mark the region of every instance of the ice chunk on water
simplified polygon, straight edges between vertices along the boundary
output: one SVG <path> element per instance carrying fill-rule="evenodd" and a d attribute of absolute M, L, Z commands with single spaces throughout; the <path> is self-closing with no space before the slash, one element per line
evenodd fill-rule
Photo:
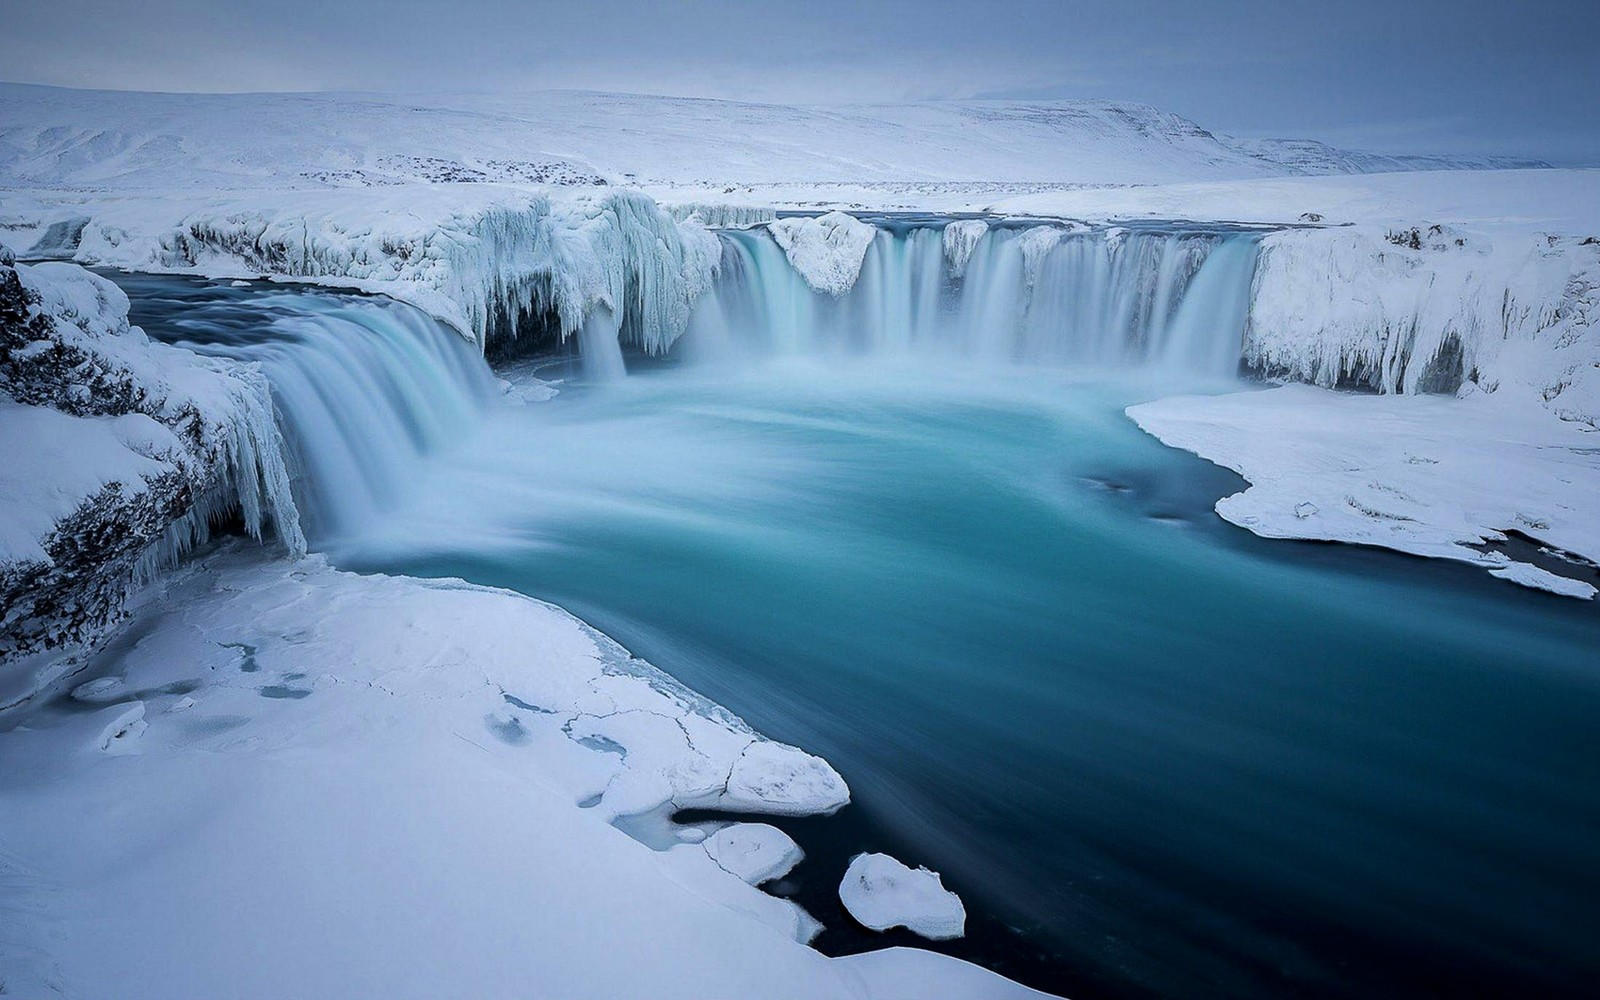
<path fill-rule="evenodd" d="M 833 812 L 849 802 L 849 791 L 842 778 L 826 761 L 789 746 L 765 740 L 757 740 L 744 750 L 732 766 L 720 803 L 723 808 L 745 809 L 775 814 L 802 815 Z"/>
<path fill-rule="evenodd" d="M 925 868 L 911 869 L 887 854 L 857 854 L 848 868 L 839 890 L 841 900 L 852 917 L 868 928 L 879 931 L 901 926 L 930 939 L 943 941 L 964 935 L 965 910 L 958 896 L 943 887 L 940 875 Z"/>
<path fill-rule="evenodd" d="M 786 833 L 768 824 L 752 823 L 737 823 L 723 828 L 704 841 L 703 846 L 709 856 L 722 868 L 753 886 L 787 875 L 803 857 L 803 851 Z"/>

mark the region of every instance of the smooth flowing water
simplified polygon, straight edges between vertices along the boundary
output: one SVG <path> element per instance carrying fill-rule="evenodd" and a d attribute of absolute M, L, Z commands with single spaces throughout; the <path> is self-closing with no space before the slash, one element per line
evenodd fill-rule
<path fill-rule="evenodd" d="M 938 869 L 985 922 L 1012 924 L 1039 954 L 1002 969 L 1074 997 L 1583 995 L 1600 977 L 1593 932 L 1600 926 L 1600 616 L 1589 606 L 1522 590 L 1467 569 L 1373 552 L 1258 540 L 1215 519 L 1210 503 L 1241 485 L 1230 474 L 1142 435 L 1121 408 L 1174 390 L 1168 376 L 940 358 L 925 365 L 891 350 L 824 364 L 787 352 L 746 366 L 658 368 L 609 385 L 568 384 L 553 401 L 512 407 L 462 389 L 472 413 L 409 460 L 380 503 L 362 503 L 354 521 L 328 491 L 315 543 L 352 568 L 470 578 L 562 604 L 772 736 L 827 756 L 852 785 L 856 803 L 831 822 L 908 861 Z M 157 335 L 249 353 L 240 338 L 207 335 L 193 324 L 205 302 L 249 326 L 250 292 L 170 279 L 128 279 L 138 321 Z M 302 314 L 349 307 L 342 297 L 305 292 Z M 398 324 L 360 334 L 383 342 L 433 336 Z M 300 353 L 290 367 L 371 363 L 371 357 L 326 361 Z M 834 885 L 842 872 L 801 868 L 801 877 Z M 465 346 L 434 345 L 470 370 Z M 288 422 L 325 420 L 314 407 L 285 415 Z M 860 946 L 835 927 L 823 947 Z M 333 431 L 299 428 L 296 439 L 315 442 Z"/>

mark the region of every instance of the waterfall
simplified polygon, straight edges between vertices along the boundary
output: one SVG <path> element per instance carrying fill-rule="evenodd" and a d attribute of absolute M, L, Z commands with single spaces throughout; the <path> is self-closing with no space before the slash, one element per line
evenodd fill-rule
<path fill-rule="evenodd" d="M 988 227 L 958 263 L 949 254 L 943 226 L 929 224 L 879 230 L 866 254 L 857 282 L 838 298 L 811 290 L 764 230 L 724 232 L 721 274 L 698 302 L 680 351 L 700 359 L 748 355 L 931 355 L 1053 365 L 1148 365 L 1207 376 L 1234 375 L 1240 358 L 1259 234 L 1227 230 L 1075 229 L 1049 225 Z"/>
<path fill-rule="evenodd" d="M 134 298 L 148 333 L 198 352 L 257 364 L 268 381 L 288 452 L 294 490 L 305 528 L 314 540 L 340 535 L 392 502 L 425 455 L 470 433 L 497 392 L 493 375 L 474 347 L 455 331 L 413 307 L 386 299 L 311 291 L 257 290 L 243 293 L 213 287 L 183 290 L 176 309 L 144 296 Z"/>

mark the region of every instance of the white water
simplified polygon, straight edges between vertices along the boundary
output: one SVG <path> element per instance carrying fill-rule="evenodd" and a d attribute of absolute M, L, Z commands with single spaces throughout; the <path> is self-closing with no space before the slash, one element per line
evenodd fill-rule
<path fill-rule="evenodd" d="M 1243 339 L 1256 256 L 1256 235 L 1242 232 L 1072 231 L 1059 227 L 991 228 L 978 239 L 969 259 L 951 261 L 940 226 L 926 225 L 899 231 L 879 229 L 852 290 L 836 298 L 811 290 L 769 235 L 760 230 L 725 233 L 720 277 L 692 314 L 683 352 L 699 359 L 771 355 L 834 357 L 853 355 L 914 355 L 1063 366 L 1135 364 L 1209 377 L 1234 375 Z"/>
<path fill-rule="evenodd" d="M 270 288 L 236 289 L 161 277 L 118 276 L 131 297 L 133 320 L 154 336 L 206 353 L 258 363 L 269 382 L 287 447 L 302 524 L 314 540 L 350 533 L 396 501 L 425 456 L 471 435 L 497 393 L 493 376 L 474 348 L 457 333 L 415 308 L 389 300 L 317 291 Z"/>

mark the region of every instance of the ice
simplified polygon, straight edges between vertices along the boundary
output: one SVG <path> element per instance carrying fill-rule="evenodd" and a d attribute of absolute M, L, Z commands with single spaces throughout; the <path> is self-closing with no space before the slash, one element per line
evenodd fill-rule
<path fill-rule="evenodd" d="M 757 885 L 787 875 L 803 857 L 803 852 L 786 833 L 768 824 L 736 823 L 721 828 L 702 842 L 703 849 L 718 865 L 751 885 Z"/>
<path fill-rule="evenodd" d="M 121 691 L 125 688 L 125 682 L 119 677 L 101 677 L 80 685 L 71 691 L 71 696 L 74 700 L 91 703 L 101 703 L 119 700 Z"/>
<path fill-rule="evenodd" d="M 776 220 L 766 225 L 774 239 L 783 250 L 790 263 L 812 290 L 837 297 L 851 290 L 859 277 L 865 256 L 876 235 L 875 228 L 843 212 L 833 211 L 816 218 L 793 217 Z"/>
<path fill-rule="evenodd" d="M 759 739 L 745 748 L 733 762 L 717 804 L 731 810 L 749 810 L 792 815 L 833 812 L 849 802 L 849 792 L 843 780 L 826 761 L 789 746 Z"/>
<path fill-rule="evenodd" d="M 1240 473 L 1251 487 L 1216 503 L 1220 516 L 1267 538 L 1302 538 L 1363 544 L 1479 565 L 1501 578 L 1574 597 L 1593 598 L 1596 588 L 1584 580 L 1565 578 L 1477 547 L 1518 530 L 1556 548 L 1594 561 L 1600 554 L 1600 519 L 1595 516 L 1594 498 L 1600 495 L 1600 454 L 1580 425 L 1561 420 L 1536 401 L 1500 392 L 1465 398 L 1356 395 L 1297 385 L 1231 395 L 1175 397 L 1129 408 L 1129 416 L 1164 443 L 1187 450 Z"/>
<path fill-rule="evenodd" d="M 967 265 L 980 240 L 987 233 L 989 226 L 986 221 L 979 219 L 958 219 L 947 224 L 943 231 L 942 240 L 947 270 L 952 278 L 958 279 L 964 276 Z"/>
<path fill-rule="evenodd" d="M 73 264 L 47 263 L 34 265 L 0 265 L 0 290 L 17 320 L 5 326 L 0 398 L 0 551 L 4 603 L 0 658 L 96 641 L 117 621 L 129 590 L 210 536 L 212 526 L 237 515 L 247 533 L 261 540 L 270 530 L 292 556 L 306 551 L 269 384 L 257 369 L 148 341 L 127 319 L 128 299 L 114 284 Z"/>
<path fill-rule="evenodd" d="M 117 755 L 134 752 L 134 744 L 149 727 L 144 719 L 145 707 L 143 702 L 135 701 L 130 703 L 118 705 L 97 713 L 95 718 L 103 724 L 95 742 L 98 749 L 106 753 Z"/>
<path fill-rule="evenodd" d="M 1532 588 L 1581 599 L 1593 599 L 1597 592 L 1596 586 L 1586 582 L 1558 575 L 1524 562 L 1511 562 L 1502 567 L 1489 570 L 1490 575 Z"/>
<path fill-rule="evenodd" d="M 939 874 L 923 867 L 913 870 L 886 854 L 865 853 L 853 858 L 840 885 L 840 898 L 851 916 L 868 928 L 878 931 L 903 926 L 924 937 L 935 940 L 959 938 L 964 934 L 965 910 L 958 896 L 943 887 Z"/>

